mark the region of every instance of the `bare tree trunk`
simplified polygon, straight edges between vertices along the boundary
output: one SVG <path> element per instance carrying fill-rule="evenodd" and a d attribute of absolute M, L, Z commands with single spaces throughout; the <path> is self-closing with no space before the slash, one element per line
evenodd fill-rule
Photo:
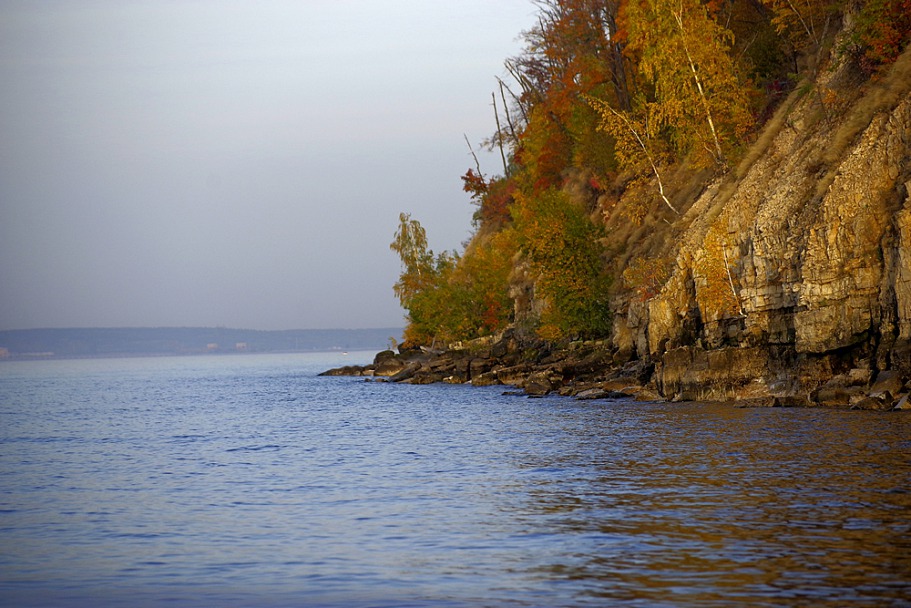
<path fill-rule="evenodd" d="M 660 174 L 647 146 L 637 130 L 628 118 L 622 113 L 618 111 L 608 104 L 603 102 L 598 102 L 606 108 L 617 117 L 623 121 L 627 128 L 633 135 L 646 157 L 656 178 L 658 185 L 659 194 L 664 203 L 676 214 L 680 216 L 680 213 L 671 203 L 665 194 L 663 183 Z"/>
<path fill-rule="evenodd" d="M 674 18 L 680 31 L 682 44 L 687 58 L 688 64 L 694 79 L 703 107 L 713 140 L 716 156 L 716 162 L 722 165 L 726 164 L 718 135 L 715 126 L 706 95 L 695 64 L 692 58 L 686 39 L 686 31 L 683 24 L 682 3 L 678 12 L 670 11 Z"/>
<path fill-rule="evenodd" d="M 512 120 L 510 115 L 507 101 L 505 96 L 504 85 L 502 81 L 498 79 L 500 93 L 502 102 L 503 102 L 505 115 L 512 139 L 513 144 L 515 147 L 518 143 L 518 137 Z"/>
<path fill-rule="evenodd" d="M 499 118 L 498 113 L 495 93 L 492 92 L 493 105 L 497 130 L 497 141 L 503 165 L 504 173 L 504 178 L 508 173 L 508 167 L 503 146 L 503 140 Z"/>
<path fill-rule="evenodd" d="M 463 137 L 465 138 L 466 143 L 473 158 L 474 159 L 477 171 L 479 177 L 483 178 L 478 158 L 474 151 L 466 134 L 463 133 Z"/>

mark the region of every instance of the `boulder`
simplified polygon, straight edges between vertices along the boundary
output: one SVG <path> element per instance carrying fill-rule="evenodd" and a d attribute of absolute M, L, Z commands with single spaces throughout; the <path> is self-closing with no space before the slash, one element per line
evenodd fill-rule
<path fill-rule="evenodd" d="M 870 369 L 854 368 L 849 371 L 848 376 L 851 386 L 865 386 L 869 384 L 872 378 L 873 371 Z"/>
<path fill-rule="evenodd" d="M 501 368 L 495 372 L 500 383 L 518 386 L 522 385 L 531 372 L 531 368 L 526 365 L 511 366 L 513 367 Z"/>
<path fill-rule="evenodd" d="M 595 374 L 602 373 L 611 367 L 612 363 L 612 357 L 610 352 L 601 350 L 597 350 L 577 359 L 573 358 L 568 361 L 568 371 L 577 376 L 589 376 Z"/>
<path fill-rule="evenodd" d="M 667 401 L 657 391 L 646 387 L 637 389 L 633 395 L 636 401 L 643 402 L 656 402 Z"/>
<path fill-rule="evenodd" d="M 867 396 L 860 399 L 851 406 L 851 409 L 858 410 L 886 410 L 891 409 L 891 400 L 887 402 L 871 396 Z"/>
<path fill-rule="evenodd" d="M 455 369 L 456 365 L 454 360 L 451 356 L 443 355 L 432 359 L 427 363 L 432 371 L 438 373 L 450 372 Z"/>
<path fill-rule="evenodd" d="M 402 371 L 407 365 L 405 361 L 391 350 L 387 350 L 377 354 L 374 359 L 374 374 L 378 376 L 390 377 L 395 375 Z"/>
<path fill-rule="evenodd" d="M 850 370 L 847 374 L 838 374 L 831 377 L 823 386 L 827 388 L 842 388 L 856 386 L 864 386 L 868 385 L 872 377 L 872 370 L 855 368 Z"/>
<path fill-rule="evenodd" d="M 345 366 L 328 370 L 318 374 L 321 376 L 352 376 L 373 375 L 373 370 L 362 366 L 352 365 L 354 366 Z"/>
<path fill-rule="evenodd" d="M 526 378 L 523 387 L 527 395 L 542 396 L 551 392 L 557 385 L 548 371 L 539 371 L 531 374 Z"/>
<path fill-rule="evenodd" d="M 870 389 L 870 394 L 888 392 L 892 394 L 897 394 L 902 392 L 903 384 L 903 380 L 899 372 L 890 370 L 880 371 Z"/>
<path fill-rule="evenodd" d="M 598 388 L 592 388 L 578 393 L 575 395 L 577 399 L 583 400 L 600 399 L 614 400 L 634 398 L 634 394 L 630 392 L 615 391 Z M 635 387 L 635 392 L 641 390 L 641 387 Z"/>
<path fill-rule="evenodd" d="M 816 403 L 823 406 L 834 407 L 844 407 L 852 405 L 852 398 L 856 397 L 863 396 L 864 392 L 863 387 L 828 387 L 824 386 L 811 395 L 811 399 Z"/>
<path fill-rule="evenodd" d="M 444 378 L 441 374 L 424 369 L 419 372 L 401 381 L 402 383 L 419 385 L 441 383 Z"/>
<path fill-rule="evenodd" d="M 898 400 L 893 409 L 896 410 L 911 410 L 911 399 L 909 399 L 909 394 L 905 394 L 900 396 Z"/>
<path fill-rule="evenodd" d="M 812 405 L 811 401 L 806 395 L 798 394 L 786 394 L 782 395 L 775 396 L 775 407 L 808 407 Z"/>
<path fill-rule="evenodd" d="M 629 392 L 642 386 L 642 382 L 638 378 L 634 377 L 626 376 L 607 380 L 600 386 L 605 390 L 612 391 Z"/>
<path fill-rule="evenodd" d="M 468 367 L 471 378 L 474 378 L 490 371 L 493 367 L 493 363 L 490 359 L 482 358 L 475 358 L 470 360 Z"/>
<path fill-rule="evenodd" d="M 584 400 L 607 399 L 614 393 L 601 388 L 591 388 L 577 393 L 574 397 L 579 400 Z"/>
<path fill-rule="evenodd" d="M 780 407 L 778 399 L 774 397 L 768 396 L 767 397 L 751 398 L 738 400 L 733 407 L 742 409 L 761 408 L 776 407 Z"/>
<path fill-rule="evenodd" d="M 417 372 L 421 370 L 422 366 L 419 362 L 412 362 L 404 366 L 398 373 L 390 374 L 376 374 L 379 375 L 385 375 L 389 376 L 389 380 L 393 382 L 402 382 L 411 379 Z"/>
<path fill-rule="evenodd" d="M 488 386 L 501 384 L 496 372 L 486 372 L 472 377 L 471 384 L 475 386 Z"/>

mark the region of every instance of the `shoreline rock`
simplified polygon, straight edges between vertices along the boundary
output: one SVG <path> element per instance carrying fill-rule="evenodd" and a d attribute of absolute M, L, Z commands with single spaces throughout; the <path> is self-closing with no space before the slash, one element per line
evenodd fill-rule
<path fill-rule="evenodd" d="M 606 342 L 573 342 L 559 347 L 535 340 L 518 340 L 510 329 L 495 338 L 455 344 L 443 351 L 412 349 L 396 353 L 390 350 L 378 352 L 372 363 L 362 366 L 346 366 L 325 371 L 322 376 L 361 376 L 376 381 L 409 384 L 445 383 L 511 387 L 530 397 L 557 395 L 583 400 L 688 401 L 727 402 L 738 408 L 775 407 L 822 407 L 863 410 L 910 410 L 911 378 L 894 369 L 875 372 L 871 369 L 853 368 L 839 374 L 819 375 L 816 388 L 807 392 L 801 389 L 808 379 L 788 378 L 756 361 L 765 359 L 753 349 L 728 348 L 706 351 L 696 347 L 681 347 L 657 364 L 636 359 L 616 365 L 617 355 Z"/>

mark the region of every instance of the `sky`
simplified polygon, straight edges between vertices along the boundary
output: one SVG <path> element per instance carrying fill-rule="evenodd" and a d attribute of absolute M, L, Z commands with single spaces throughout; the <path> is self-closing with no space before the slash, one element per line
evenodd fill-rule
<path fill-rule="evenodd" d="M 423 223 L 433 250 L 460 249 L 470 236 L 473 208 L 459 177 L 475 165 L 464 136 L 476 147 L 496 129 L 490 95 L 505 74 L 503 61 L 521 50 L 520 34 L 535 22 L 532 0 L 42 0 L 3 0 L 0 11 L 0 328 L 218 326 L 258 329 L 395 327 L 404 324 L 404 313 L 391 290 L 401 268 L 389 246 L 403 211 Z M 502 172 L 499 156 L 481 151 L 479 157 L 485 174 Z"/>

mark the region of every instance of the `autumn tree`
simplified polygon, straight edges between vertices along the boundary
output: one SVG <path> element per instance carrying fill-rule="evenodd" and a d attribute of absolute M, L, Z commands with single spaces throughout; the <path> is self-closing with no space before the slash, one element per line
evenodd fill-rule
<path fill-rule="evenodd" d="M 507 60 L 506 65 L 519 91 L 511 96 L 517 106 L 512 115 L 522 117 L 521 130 L 511 128 L 507 136 L 498 128 L 499 142 L 508 137 L 514 148 L 514 159 L 519 169 L 517 179 L 524 190 L 539 191 L 560 186 L 567 168 L 582 167 L 602 177 L 613 170 L 611 138 L 595 129 L 599 117 L 579 96 L 592 93 L 601 98 L 608 98 L 621 107 L 629 106 L 630 95 L 629 63 L 617 34 L 618 1 L 612 0 L 543 0 L 536 3 L 540 11 L 538 25 L 523 33 L 525 47 L 519 56 Z"/>
<path fill-rule="evenodd" d="M 658 294 L 670 278 L 672 264 L 670 259 L 659 257 L 636 257 L 623 272 L 622 276 L 625 286 L 633 291 L 639 301 L 647 301 Z"/>
<path fill-rule="evenodd" d="M 514 210 L 516 228 L 521 249 L 526 254 L 538 276 L 536 286 L 545 301 L 545 309 L 540 320 L 539 334 L 547 340 L 579 336 L 594 337 L 607 335 L 610 330 L 610 312 L 608 301 L 610 278 L 606 275 L 602 255 L 603 226 L 592 221 L 585 208 L 561 190 L 551 189 L 528 197 L 520 195 Z"/>
<path fill-rule="evenodd" d="M 762 0 L 763 4 L 772 10 L 772 23 L 780 34 L 794 49 L 811 55 L 820 47 L 831 22 L 835 15 L 843 8 L 844 0 Z"/>
<path fill-rule="evenodd" d="M 456 280 L 463 283 L 468 296 L 466 302 L 468 309 L 466 313 L 469 323 L 462 337 L 471 338 L 492 334 L 505 329 L 513 318 L 513 303 L 508 293 L 509 277 L 512 270 L 513 259 L 518 247 L 515 230 L 503 229 L 473 240 L 468 246 L 462 256 L 456 272 Z"/>
<path fill-rule="evenodd" d="M 911 0 L 868 0 L 859 11 L 853 40 L 859 47 L 871 71 L 875 66 L 892 63 L 911 41 Z"/>
<path fill-rule="evenodd" d="M 515 181 L 506 177 L 501 177 L 488 180 L 481 174 L 470 169 L 462 176 L 463 184 L 463 190 L 469 193 L 472 201 L 478 208 L 475 213 L 473 219 L 474 226 L 483 227 L 488 231 L 501 229 L 510 219 L 509 207 L 512 202 L 515 189 Z"/>
<path fill-rule="evenodd" d="M 539 9 L 538 25 L 523 33 L 525 48 L 521 55 L 507 60 L 506 66 L 521 88 L 522 113 L 527 117 L 532 107 L 546 101 L 558 108 L 565 108 L 581 93 L 603 85 L 608 85 L 612 96 L 621 107 L 627 107 L 630 95 L 627 74 L 627 61 L 623 53 L 623 45 L 617 37 L 617 16 L 619 3 L 615 0 L 539 0 L 536 4 Z"/>
<path fill-rule="evenodd" d="M 409 214 L 401 213 L 399 218 L 400 224 L 389 247 L 399 255 L 402 265 L 402 272 L 393 289 L 403 308 L 407 311 L 408 323 L 405 333 L 405 344 L 431 343 L 441 333 L 443 321 L 438 314 L 443 296 L 441 290 L 455 266 L 457 259 L 454 255 L 446 252 L 435 256 L 429 247 L 425 230 L 417 220 L 412 220 Z"/>
<path fill-rule="evenodd" d="M 407 214 L 401 213 L 399 225 L 390 248 L 398 254 L 402 263 L 402 271 L 394 290 L 407 314 L 404 342 L 408 345 L 431 345 L 476 337 L 502 330 L 512 319 L 512 309 L 507 290 L 512 257 L 517 249 L 509 232 L 501 232 L 483 240 L 474 242 L 462 255 L 447 251 L 436 255 L 429 249 L 425 229 Z"/>
<path fill-rule="evenodd" d="M 712 161 L 720 166 L 726 166 L 728 153 L 753 124 L 749 109 L 748 84 L 740 78 L 737 66 L 730 53 L 733 37 L 730 31 L 714 19 L 706 6 L 698 0 L 628 0 L 625 12 L 630 51 L 637 56 L 639 73 L 653 89 L 653 98 L 644 100 L 645 108 L 638 110 L 647 116 L 647 125 L 651 133 L 661 132 L 680 155 L 690 154 L 695 161 Z"/>
<path fill-rule="evenodd" d="M 587 96 L 587 100 L 600 117 L 599 129 L 612 135 L 616 142 L 614 149 L 615 155 L 621 166 L 634 167 L 644 162 L 648 167 L 656 182 L 658 194 L 666 206 L 676 214 L 680 213 L 669 199 L 665 191 L 665 185 L 659 167 L 663 159 L 667 157 L 665 145 L 648 126 L 648 116 L 645 105 L 641 103 L 636 105 L 638 111 L 617 109 L 607 102 Z"/>
<path fill-rule="evenodd" d="M 433 284 L 437 274 L 437 265 L 432 250 L 429 249 L 426 232 L 422 225 L 416 220 L 411 219 L 410 214 L 401 213 L 399 217 L 399 224 L 390 247 L 394 251 L 399 255 L 403 268 L 401 275 L 393 288 L 403 308 L 408 309 L 416 296 Z"/>

